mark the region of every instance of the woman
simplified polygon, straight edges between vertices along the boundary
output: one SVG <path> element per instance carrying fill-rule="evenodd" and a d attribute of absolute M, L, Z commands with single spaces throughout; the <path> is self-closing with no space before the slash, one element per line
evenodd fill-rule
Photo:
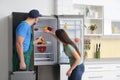
<path fill-rule="evenodd" d="M 58 29 L 58 31 L 57 29 L 55 33 L 54 33 L 50 31 L 46 30 L 47 31 L 43 31 L 53 36 L 59 41 L 63 43 L 64 49 L 65 54 L 68 56 L 70 63 L 70 67 L 66 74 L 68 76 L 68 80 L 81 80 L 82 79 L 82 75 L 84 71 L 84 65 L 81 61 L 81 56 L 79 50 L 72 40 L 71 40 L 63 29 Z"/>

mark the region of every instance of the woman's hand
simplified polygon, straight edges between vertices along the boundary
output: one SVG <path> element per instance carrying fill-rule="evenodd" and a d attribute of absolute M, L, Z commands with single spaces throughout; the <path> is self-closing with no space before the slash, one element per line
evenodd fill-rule
<path fill-rule="evenodd" d="M 73 71 L 69 69 L 66 74 L 69 78 L 70 77 L 72 72 Z"/>
<path fill-rule="evenodd" d="M 49 34 L 50 33 L 52 32 L 48 30 L 44 30 L 44 32 Z"/>

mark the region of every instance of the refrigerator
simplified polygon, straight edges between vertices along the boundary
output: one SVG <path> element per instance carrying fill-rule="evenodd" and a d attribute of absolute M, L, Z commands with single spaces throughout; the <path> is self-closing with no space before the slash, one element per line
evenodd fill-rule
<path fill-rule="evenodd" d="M 83 63 L 83 52 L 84 48 L 82 47 L 84 47 L 83 43 L 84 45 L 83 32 L 83 26 L 84 18 L 83 17 L 85 16 L 81 15 L 61 15 L 59 16 L 58 17 L 58 28 L 60 29 L 64 29 L 70 38 L 71 40 L 72 38 L 72 40 L 77 46 L 80 52 L 81 56 L 81 59 Z M 59 53 L 58 52 L 59 56 L 59 63 L 61 64 L 64 63 L 62 64 L 66 63 L 69 63 L 69 59 L 68 58 L 65 54 L 63 48 L 63 46 L 60 42 L 58 47 Z"/>

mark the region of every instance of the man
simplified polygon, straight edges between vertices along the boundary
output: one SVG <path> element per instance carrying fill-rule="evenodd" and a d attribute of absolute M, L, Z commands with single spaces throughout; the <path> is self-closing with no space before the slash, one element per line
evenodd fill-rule
<path fill-rule="evenodd" d="M 13 57 L 13 71 L 25 70 L 29 70 L 30 60 L 31 55 L 32 51 L 33 43 L 32 37 L 31 34 L 32 36 L 32 31 L 31 26 L 32 26 L 38 22 L 40 16 L 41 16 L 38 10 L 34 9 L 32 10 L 28 13 L 28 15 L 27 19 L 23 21 L 17 26 L 16 31 L 16 46 L 14 50 Z M 40 37 L 40 38 L 34 41 L 34 43 L 36 43 L 41 42 L 41 38 L 43 37 Z"/>

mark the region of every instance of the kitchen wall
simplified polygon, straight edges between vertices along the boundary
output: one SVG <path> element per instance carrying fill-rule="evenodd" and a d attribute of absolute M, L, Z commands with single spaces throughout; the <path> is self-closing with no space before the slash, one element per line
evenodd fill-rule
<path fill-rule="evenodd" d="M 12 12 L 27 12 L 31 10 L 32 9 L 37 9 L 39 10 L 41 14 L 46 15 L 50 15 L 54 14 L 54 0 L 0 0 L 0 80 L 8 80 L 8 73 L 10 66 L 11 68 L 10 64 L 12 63 L 10 63 L 12 51 L 12 28 L 10 23 L 11 21 L 9 17 L 10 16 Z"/>
<path fill-rule="evenodd" d="M 91 46 L 90 50 L 87 50 L 88 54 L 88 58 L 94 58 L 94 54 L 96 50 L 96 43 L 101 43 L 100 57 L 103 58 L 120 58 L 120 38 L 114 38 L 116 39 L 112 38 L 91 38 L 90 41 L 91 41 L 90 48 Z"/>

